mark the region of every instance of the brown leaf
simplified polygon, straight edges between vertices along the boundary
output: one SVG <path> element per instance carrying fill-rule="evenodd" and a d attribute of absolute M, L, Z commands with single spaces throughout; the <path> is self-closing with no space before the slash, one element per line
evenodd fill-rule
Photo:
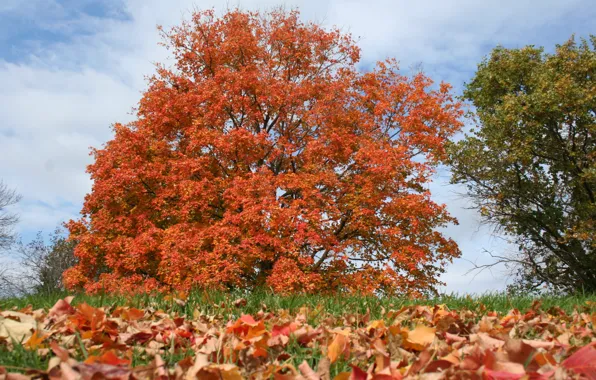
<path fill-rule="evenodd" d="M 453 364 L 453 363 L 447 360 L 436 360 L 429 363 L 424 370 L 425 373 L 434 372 L 439 372 L 444 371 L 454 365 Z"/>
<path fill-rule="evenodd" d="M 310 380 L 320 380 L 320 376 L 312 369 L 306 361 L 303 361 L 298 367 L 298 368 L 305 379 Z"/>
<path fill-rule="evenodd" d="M 30 380 L 30 377 L 19 373 L 9 373 L 4 366 L 0 366 L 0 379 L 7 380 Z"/>
<path fill-rule="evenodd" d="M 68 351 L 62 348 L 54 341 L 50 342 L 50 346 L 54 354 L 63 362 L 67 362 L 69 358 L 69 356 Z"/>
<path fill-rule="evenodd" d="M 232 364 L 213 364 L 202 368 L 197 374 L 197 379 L 232 380 L 243 380 L 242 376 L 237 366 Z"/>
<path fill-rule="evenodd" d="M 247 300 L 244 298 L 239 298 L 233 302 L 233 305 L 237 308 L 243 307 L 247 305 Z"/>
<path fill-rule="evenodd" d="M 408 376 L 417 374 L 418 373 L 431 361 L 433 354 L 433 352 L 429 350 L 425 350 L 420 353 L 417 360 L 411 365 L 411 366 L 407 372 Z"/>
<path fill-rule="evenodd" d="M 324 357 L 319 361 L 317 368 L 317 374 L 320 376 L 321 380 L 329 380 L 331 375 L 330 374 L 330 361 L 328 358 Z"/>
<path fill-rule="evenodd" d="M 68 380 L 75 380 L 79 378 L 79 377 L 78 373 L 74 371 L 72 367 L 67 363 L 63 361 L 60 365 L 61 379 Z"/>
<path fill-rule="evenodd" d="M 548 350 L 549 350 L 555 347 L 555 343 L 551 341 L 529 340 L 523 339 L 522 341 L 526 344 L 536 349 L 541 348 Z"/>
<path fill-rule="evenodd" d="M 524 365 L 524 367 L 528 365 L 536 351 L 533 347 L 520 340 L 509 339 L 505 343 L 504 347 L 503 347 L 507 354 L 507 356 L 510 361 Z"/>
<path fill-rule="evenodd" d="M 186 380 L 195 379 L 197 378 L 197 374 L 205 367 L 210 364 L 207 355 L 203 354 L 197 354 L 194 361 L 193 365 L 188 370 L 185 377 Z"/>
<path fill-rule="evenodd" d="M 503 346 L 504 346 L 505 342 L 501 340 L 493 338 L 487 334 L 482 332 L 470 335 L 470 342 L 479 344 L 481 348 L 494 350 Z"/>

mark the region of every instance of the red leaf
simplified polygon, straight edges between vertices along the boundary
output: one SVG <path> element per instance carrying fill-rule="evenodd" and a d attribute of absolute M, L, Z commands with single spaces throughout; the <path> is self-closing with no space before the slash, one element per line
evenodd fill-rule
<path fill-rule="evenodd" d="M 350 379 L 353 380 L 366 380 L 368 377 L 368 373 L 356 366 L 352 366 L 352 371 Z"/>
<path fill-rule="evenodd" d="M 255 326 L 259 323 L 255 321 L 255 319 L 250 315 L 242 315 L 240 319 L 241 322 L 246 325 L 251 326 Z"/>
<path fill-rule="evenodd" d="M 561 363 L 562 366 L 577 373 L 585 376 L 589 379 L 596 379 L 596 342 L 592 342 L 592 343 L 580 349 Z"/>
<path fill-rule="evenodd" d="M 278 326 L 279 325 L 274 325 L 272 329 L 272 333 L 271 336 L 274 337 L 278 335 L 280 335 L 289 336 L 290 334 L 298 329 L 298 325 L 296 323 L 292 322 L 288 322 L 288 323 Z"/>
<path fill-rule="evenodd" d="M 48 313 L 48 317 L 59 317 L 63 315 L 70 315 L 75 313 L 75 309 L 70 305 L 74 297 L 70 296 L 64 299 L 58 300 L 54 306 L 50 309 Z"/>

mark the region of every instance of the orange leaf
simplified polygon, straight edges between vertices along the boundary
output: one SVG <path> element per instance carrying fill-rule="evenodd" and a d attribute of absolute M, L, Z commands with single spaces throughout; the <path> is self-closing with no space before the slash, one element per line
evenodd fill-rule
<path fill-rule="evenodd" d="M 406 349 L 412 349 L 418 351 L 422 351 L 428 346 L 432 343 L 435 337 L 436 329 L 423 325 L 419 325 L 413 330 L 408 332 L 403 344 Z"/>
<path fill-rule="evenodd" d="M 347 347 L 348 339 L 345 335 L 341 334 L 336 334 L 332 342 L 329 346 L 327 356 L 332 364 L 334 363 L 342 353 L 344 353 Z"/>
<path fill-rule="evenodd" d="M 548 353 L 538 353 L 534 356 L 533 360 L 539 365 L 537 366 L 543 366 L 547 364 L 554 366 L 557 363 L 555 358 L 554 358 L 552 354 Z"/>
<path fill-rule="evenodd" d="M 383 320 L 374 320 L 376 321 L 372 321 L 367 327 L 367 330 L 376 329 L 383 329 L 385 328 L 385 324 Z"/>
<path fill-rule="evenodd" d="M 242 380 L 242 376 L 240 372 L 238 367 L 232 364 L 213 364 L 204 367 L 197 372 L 196 378 L 201 379 L 211 379 L 234 380 Z"/>
<path fill-rule="evenodd" d="M 144 316 L 145 312 L 142 310 L 134 308 L 130 308 L 124 312 L 122 317 L 124 320 L 131 321 L 135 321 L 140 319 Z"/>
<path fill-rule="evenodd" d="M 335 376 L 333 380 L 348 380 L 351 378 L 352 374 L 351 372 L 342 372 Z"/>
<path fill-rule="evenodd" d="M 39 330 L 35 330 L 31 337 L 24 343 L 25 348 L 29 349 L 30 350 L 35 350 L 41 346 L 43 341 L 48 337 L 44 335 L 39 332 Z"/>
<path fill-rule="evenodd" d="M 122 359 L 117 356 L 112 350 L 104 352 L 101 356 L 89 356 L 85 361 L 86 364 L 90 364 L 97 363 L 113 365 L 129 365 L 131 360 L 126 359 Z"/>

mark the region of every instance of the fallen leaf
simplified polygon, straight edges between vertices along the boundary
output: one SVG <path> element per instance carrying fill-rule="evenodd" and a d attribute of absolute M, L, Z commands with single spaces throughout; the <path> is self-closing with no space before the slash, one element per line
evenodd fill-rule
<path fill-rule="evenodd" d="M 12 339 L 17 342 L 24 342 L 32 336 L 36 326 L 34 322 L 22 322 L 0 316 L 0 338 L 4 338 L 8 340 Z"/>
<path fill-rule="evenodd" d="M 432 358 L 433 354 L 430 350 L 425 350 L 420 353 L 420 354 L 417 359 L 410 367 L 407 372 L 408 377 L 409 376 L 417 374 L 429 363 Z"/>
<path fill-rule="evenodd" d="M 434 341 L 436 330 L 435 328 L 430 327 L 423 325 L 419 325 L 413 330 L 408 332 L 403 344 L 406 349 L 410 349 L 418 351 L 422 351 Z"/>
<path fill-rule="evenodd" d="M 239 298 L 233 302 L 233 305 L 237 308 L 243 307 L 247 305 L 247 300 L 244 298 Z"/>
<path fill-rule="evenodd" d="M 424 373 L 435 372 L 439 372 L 444 371 L 454 365 L 453 363 L 447 360 L 436 360 L 429 363 L 424 370 Z"/>
<path fill-rule="evenodd" d="M 501 347 L 505 345 L 505 341 L 493 338 L 486 333 L 479 332 L 481 333 L 470 335 L 470 342 L 479 344 L 481 348 L 493 350 Z"/>
<path fill-rule="evenodd" d="M 271 333 L 272 337 L 274 337 L 278 335 L 288 336 L 292 333 L 297 330 L 299 326 L 294 322 L 289 322 L 282 325 L 274 325 Z"/>
<path fill-rule="evenodd" d="M 29 350 L 36 350 L 41 346 L 43 341 L 48 337 L 42 333 L 38 330 L 33 331 L 35 332 L 29 337 L 29 339 L 22 345 Z"/>
<path fill-rule="evenodd" d="M 320 378 L 318 374 L 312 369 L 306 361 L 303 361 L 298 367 L 298 368 L 305 379 L 310 380 L 320 380 Z"/>
<path fill-rule="evenodd" d="M 596 378 L 596 342 L 592 342 L 592 343 L 580 349 L 561 363 L 562 366 L 579 374 L 583 375 L 592 380 Z"/>
<path fill-rule="evenodd" d="M 520 340 L 509 339 L 504 344 L 503 348 L 507 354 L 507 356 L 510 361 L 524 365 L 524 367 L 528 365 L 536 352 L 536 349 L 524 342 Z"/>
<path fill-rule="evenodd" d="M 338 357 L 344 353 L 347 347 L 348 339 L 345 335 L 341 334 L 336 334 L 332 342 L 329 346 L 327 356 L 331 363 L 334 363 L 338 358 Z"/>
<path fill-rule="evenodd" d="M 115 366 L 122 365 L 126 365 L 130 364 L 130 360 L 126 359 L 122 359 L 117 356 L 112 350 L 104 352 L 102 355 L 96 356 L 92 355 L 87 358 L 84 363 L 87 364 L 91 364 L 98 363 L 111 365 Z"/>
<path fill-rule="evenodd" d="M 54 341 L 50 342 L 50 346 L 55 355 L 62 361 L 64 362 L 68 361 L 69 357 L 68 351 L 62 348 Z"/>
<path fill-rule="evenodd" d="M 59 317 L 63 315 L 70 315 L 75 313 L 75 309 L 70 305 L 74 297 L 70 296 L 63 299 L 58 300 L 54 306 L 50 309 L 48 313 L 48 317 Z"/>

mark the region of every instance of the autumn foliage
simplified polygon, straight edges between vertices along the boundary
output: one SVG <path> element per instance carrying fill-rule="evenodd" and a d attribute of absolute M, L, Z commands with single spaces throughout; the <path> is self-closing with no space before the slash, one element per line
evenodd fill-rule
<path fill-rule="evenodd" d="M 460 128 L 461 106 L 453 100 L 448 84 L 433 87 L 431 79 L 421 74 L 410 77 L 402 76 L 392 59 L 365 73 L 356 69 L 360 52 L 349 35 L 300 21 L 298 12 L 273 11 L 266 14 L 234 11 L 217 18 L 212 11 L 194 13 L 190 21 L 163 33 L 175 60 L 173 67 L 159 66 L 140 102 L 134 123 L 114 125 L 114 137 L 102 149 L 94 150 L 95 162 L 87 168 L 95 184 L 86 199 L 80 220 L 68 223 L 71 236 L 79 241 L 76 251 L 79 263 L 64 274 L 68 288 L 84 287 L 86 291 L 128 291 L 267 286 L 279 292 L 336 290 L 401 292 L 415 295 L 435 287 L 444 264 L 460 254 L 456 244 L 435 230 L 454 221 L 443 207 L 432 201 L 427 186 L 434 169 L 445 157 L 444 143 Z"/>

